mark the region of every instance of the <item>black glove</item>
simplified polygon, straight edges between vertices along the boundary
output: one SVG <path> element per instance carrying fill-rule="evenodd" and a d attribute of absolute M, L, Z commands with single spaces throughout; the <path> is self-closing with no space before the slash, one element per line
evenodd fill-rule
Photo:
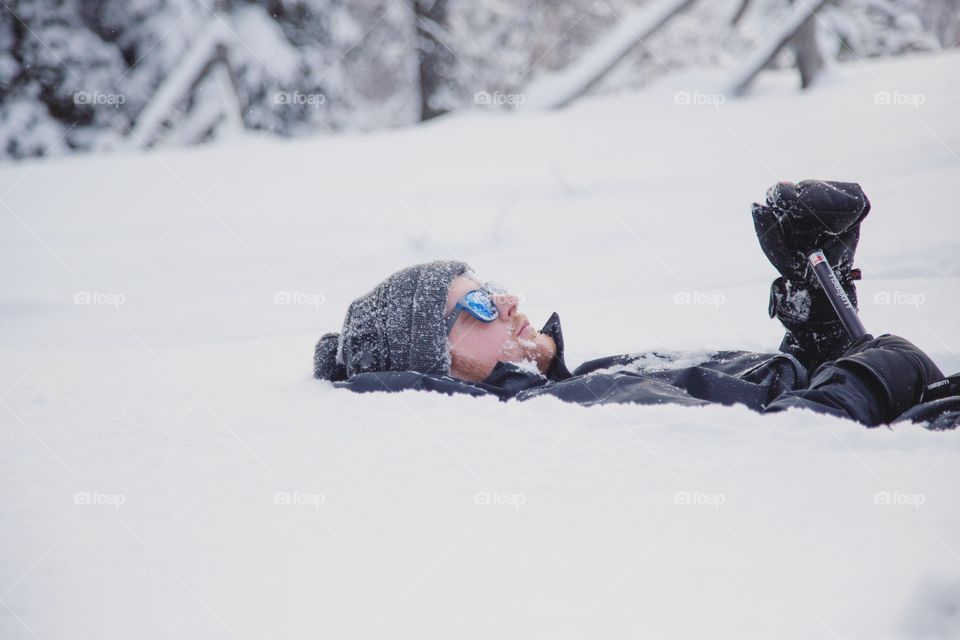
<path fill-rule="evenodd" d="M 786 278 L 795 282 L 804 281 L 813 287 L 820 287 L 806 258 L 817 249 L 822 250 L 841 282 L 852 279 L 854 254 L 859 240 L 859 225 L 869 212 L 870 204 L 860 185 L 852 183 L 807 180 L 796 184 L 781 181 L 768 190 L 765 205 L 754 204 L 752 210 L 755 227 L 763 251 L 775 268 Z"/>
<path fill-rule="evenodd" d="M 771 317 L 777 317 L 788 330 L 780 349 L 797 357 L 811 369 L 824 361 L 838 357 L 852 343 L 809 265 L 807 256 L 817 249 L 822 250 L 854 306 L 858 306 L 854 281 L 860 278 L 860 271 L 852 267 L 859 238 L 859 225 L 869 212 L 870 203 L 859 184 L 851 183 L 808 180 L 798 183 L 781 182 L 768 189 L 765 204 L 753 204 L 752 215 L 762 250 L 781 275 L 771 286 L 769 313 Z"/>

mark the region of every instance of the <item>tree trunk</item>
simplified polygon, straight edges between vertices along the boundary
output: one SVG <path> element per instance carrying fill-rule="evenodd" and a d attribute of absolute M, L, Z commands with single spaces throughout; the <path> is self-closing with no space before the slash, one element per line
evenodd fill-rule
<path fill-rule="evenodd" d="M 596 43 L 563 71 L 541 77 L 528 88 L 527 107 L 535 109 L 562 108 L 585 94 L 610 72 L 633 50 L 677 15 L 692 5 L 697 0 L 654 0 L 625 15 L 614 29 Z"/>
<path fill-rule="evenodd" d="M 442 39 L 446 31 L 447 0 L 413 0 L 413 10 L 416 17 L 416 37 L 419 60 L 420 107 L 420 120 L 425 121 L 446 113 L 446 109 L 438 103 L 438 95 L 448 82 L 455 60 L 451 52 Z"/>
<path fill-rule="evenodd" d="M 921 18 L 924 26 L 935 34 L 942 47 L 949 48 L 960 46 L 960 0 L 929 0 L 922 5 Z"/>
<path fill-rule="evenodd" d="M 827 0 L 791 0 L 791 9 L 766 31 L 761 39 L 747 55 L 743 57 L 731 74 L 728 92 L 737 96 L 745 94 L 756 75 L 769 64 L 784 47 L 793 44 L 797 53 L 798 68 L 805 69 L 808 75 L 802 81 L 806 87 L 823 65 L 823 60 L 816 42 L 815 13 L 825 4 Z M 797 35 L 809 28 L 808 34 L 798 40 Z"/>
<path fill-rule="evenodd" d="M 732 17 L 730 22 L 731 26 L 736 26 L 744 16 L 747 10 L 751 0 L 741 0 L 737 10 Z"/>
<path fill-rule="evenodd" d="M 804 89 L 808 88 L 825 65 L 817 38 L 817 27 L 815 14 L 812 14 L 803 24 L 793 37 L 791 43 L 796 59 L 796 65 L 801 77 L 801 87 Z"/>

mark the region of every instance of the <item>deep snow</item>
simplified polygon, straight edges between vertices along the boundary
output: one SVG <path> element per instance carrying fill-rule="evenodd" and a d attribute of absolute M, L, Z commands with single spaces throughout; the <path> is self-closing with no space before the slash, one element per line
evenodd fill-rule
<path fill-rule="evenodd" d="M 869 330 L 901 333 L 929 351 L 946 371 L 960 370 L 960 260 L 956 190 L 960 175 L 960 53 L 844 65 L 808 94 L 797 94 L 794 74 L 764 74 L 747 100 L 725 100 L 695 73 L 673 78 L 642 93 L 594 99 L 557 114 L 463 115 L 423 127 L 374 135 L 287 141 L 248 135 L 212 148 L 68 158 L 9 166 L 0 171 L 0 358 L 0 638 L 353 638 L 957 637 L 960 632 L 960 514 L 957 433 L 932 433 L 915 426 L 873 430 L 807 412 L 762 417 L 739 407 L 577 407 L 546 398 L 520 404 L 428 394 L 351 395 L 310 379 L 312 347 L 320 333 L 338 329 L 347 304 L 397 267 L 437 257 L 465 258 L 483 276 L 513 286 L 534 324 L 559 311 L 572 365 L 597 355 L 648 350 L 776 349 L 782 330 L 766 316 L 767 288 L 774 274 L 756 244 L 748 208 L 774 180 L 816 177 L 861 181 L 874 203 L 860 246 L 862 317 Z"/>

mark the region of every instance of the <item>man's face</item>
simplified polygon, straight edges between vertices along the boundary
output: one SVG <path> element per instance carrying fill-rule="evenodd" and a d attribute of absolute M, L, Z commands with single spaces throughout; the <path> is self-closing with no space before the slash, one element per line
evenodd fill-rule
<path fill-rule="evenodd" d="M 481 381 L 489 375 L 498 361 L 510 362 L 531 361 L 544 373 L 548 370 L 557 350 L 552 337 L 540 333 L 531 326 L 526 316 L 519 312 L 517 296 L 509 294 L 498 294 L 494 298 L 499 311 L 498 318 L 488 323 L 480 321 L 465 311 L 461 311 L 449 335 L 450 350 L 452 358 L 451 373 L 455 377 L 471 381 Z M 482 287 L 480 283 L 471 276 L 462 275 L 453 280 L 448 293 L 444 315 L 449 314 L 467 292 Z"/>

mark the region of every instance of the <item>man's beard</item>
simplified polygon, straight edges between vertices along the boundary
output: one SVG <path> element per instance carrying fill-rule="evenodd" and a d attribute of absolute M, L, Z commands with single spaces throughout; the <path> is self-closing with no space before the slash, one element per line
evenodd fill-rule
<path fill-rule="evenodd" d="M 540 333 L 536 333 L 532 338 L 517 337 L 516 343 L 520 351 L 520 359 L 535 363 L 539 371 L 545 374 L 549 369 L 552 363 L 555 352 L 551 344 L 552 340 Z"/>

